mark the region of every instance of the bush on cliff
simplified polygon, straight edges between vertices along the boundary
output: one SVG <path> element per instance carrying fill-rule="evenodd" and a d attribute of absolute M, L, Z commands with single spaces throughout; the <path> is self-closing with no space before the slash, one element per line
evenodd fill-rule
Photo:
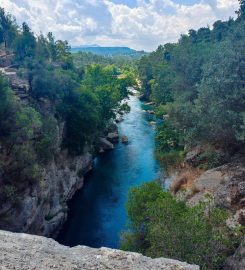
<path fill-rule="evenodd" d="M 206 205 L 199 205 L 192 208 L 186 206 L 184 202 L 177 201 L 169 192 L 163 191 L 160 185 L 154 182 L 150 182 L 131 190 L 127 205 L 128 215 L 130 223 L 130 230 L 124 233 L 122 237 L 122 249 L 139 252 L 151 257 L 167 257 L 200 265 L 203 270 L 220 269 L 226 259 L 235 249 L 236 243 L 240 236 L 240 234 L 234 230 L 229 229 L 225 224 L 228 214 L 226 211 L 216 208 L 212 208 L 208 209 Z"/>

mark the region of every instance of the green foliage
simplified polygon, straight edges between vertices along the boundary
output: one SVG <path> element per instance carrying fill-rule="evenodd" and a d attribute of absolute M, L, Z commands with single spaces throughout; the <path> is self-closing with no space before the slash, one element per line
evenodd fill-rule
<path fill-rule="evenodd" d="M 46 98 L 50 100 L 50 101 L 54 103 L 58 100 L 61 100 L 73 90 L 79 86 L 79 78 L 77 74 L 70 71 L 64 70 L 59 68 L 55 69 L 51 67 L 49 70 L 46 66 L 40 68 L 36 67 L 29 72 L 29 78 L 32 88 L 32 97 L 35 99 Z"/>
<path fill-rule="evenodd" d="M 155 109 L 156 116 L 161 119 L 162 119 L 163 117 L 164 119 L 167 114 L 169 110 L 168 108 L 168 104 L 162 104 L 158 105 Z"/>
<path fill-rule="evenodd" d="M 180 150 L 174 149 L 169 152 L 162 152 L 158 150 L 157 149 L 156 156 L 159 161 L 161 165 L 165 170 L 165 175 L 168 176 L 168 175 L 171 176 L 171 174 L 175 173 L 176 171 L 177 170 L 182 168 L 182 165 L 184 161 L 185 153 L 183 150 L 179 149 Z"/>
<path fill-rule="evenodd" d="M 1 99 L 0 118 L 0 125 L 1 129 L 0 136 L 0 142 L 3 145 L 8 157 L 10 158 L 10 162 L 3 163 L 1 166 L 1 171 L 3 176 L 3 180 L 7 185 L 14 186 L 19 182 L 22 183 L 35 181 L 40 175 L 40 169 L 38 165 L 37 154 L 33 142 L 34 140 L 41 131 L 42 122 L 41 121 L 40 115 L 34 108 L 27 106 L 22 106 L 18 100 L 15 97 L 13 93 L 8 87 L 2 77 L 0 75 L 0 95 Z"/>
<path fill-rule="evenodd" d="M 240 20 L 244 20 L 245 16 L 245 1 L 243 0 L 238 0 L 240 5 L 240 9 L 237 11 L 238 17 Z"/>
<path fill-rule="evenodd" d="M 205 151 L 200 154 L 197 159 L 197 163 L 200 164 L 199 168 L 206 170 L 223 165 L 223 164 L 228 162 L 229 160 L 229 156 L 228 154 L 218 150 L 208 147 L 206 147 Z"/>
<path fill-rule="evenodd" d="M 130 222 L 130 230 L 123 234 L 122 243 L 121 247 L 125 250 L 140 252 L 148 256 L 155 257 L 168 257 L 200 265 L 202 269 L 220 269 L 227 257 L 235 250 L 237 241 L 241 238 L 241 234 L 227 227 L 225 221 L 229 214 L 224 210 L 216 208 L 211 208 L 201 204 L 191 208 L 187 207 L 184 202 L 176 201 L 169 192 L 163 191 L 160 185 L 154 182 L 150 182 L 131 190 L 127 205 L 128 215 Z"/>
<path fill-rule="evenodd" d="M 156 136 L 157 144 L 156 155 L 161 164 L 165 169 L 166 174 L 170 173 L 174 170 L 181 167 L 182 164 L 184 160 L 184 148 L 182 142 L 182 138 L 183 136 L 181 131 L 176 129 L 173 124 L 169 121 L 165 120 L 163 124 L 159 125 L 157 128 L 157 132 Z M 166 105 L 162 108 L 165 109 Z"/>
<path fill-rule="evenodd" d="M 8 186 L 4 186 L 3 192 L 3 196 L 4 196 L 6 200 L 10 200 L 12 202 L 16 202 L 16 201 L 18 198 L 17 191 L 16 187 L 15 187 L 11 185 L 6 185 Z"/>
<path fill-rule="evenodd" d="M 15 102 L 14 98 L 13 93 L 8 87 L 7 83 L 2 75 L 0 75 L 0 140 L 7 138 L 10 134 L 13 123 L 14 120 L 13 113 L 15 109 Z"/>
<path fill-rule="evenodd" d="M 181 143 L 180 145 L 181 137 L 181 132 L 173 127 L 173 126 L 170 122 L 165 120 L 163 124 L 159 126 L 158 125 L 158 130 L 156 138 L 158 142 L 157 147 L 159 151 L 165 152 L 169 152 L 173 150 L 181 150 L 182 148 Z"/>
<path fill-rule="evenodd" d="M 15 60 L 20 66 L 18 74 L 28 80 L 31 88 L 31 106 L 24 107 L 16 101 L 4 80 L 0 77 L 1 97 L 0 117 L 2 128 L 2 137 L 9 140 L 10 149 L 17 144 L 34 140 L 35 144 L 29 147 L 33 147 L 36 157 L 32 160 L 38 159 L 40 163 L 50 162 L 54 155 L 57 147 L 55 143 L 57 120 L 50 118 L 50 114 L 55 115 L 58 120 L 66 122 L 63 146 L 68 148 L 71 152 L 78 154 L 83 152 L 83 148 L 86 144 L 91 143 L 103 132 L 107 122 L 114 118 L 117 110 L 123 111 L 129 109 L 125 106 L 121 106 L 120 102 L 128 96 L 128 86 L 135 84 L 133 69 L 125 65 L 126 62 L 117 62 L 117 66 L 113 65 L 114 60 L 87 54 L 77 54 L 74 58 L 70 51 L 70 47 L 67 41 L 56 40 L 50 32 L 46 37 L 42 35 L 36 37 L 25 22 L 19 30 L 12 17 L 1 9 L 0 16 L 0 42 L 5 42 L 15 54 Z M 15 36 L 11 34 L 12 28 L 16 30 Z M 11 37 L 11 42 L 7 42 L 5 37 Z M 99 62 L 103 64 L 91 65 Z M 85 58 L 84 62 L 80 61 Z"/>
<path fill-rule="evenodd" d="M 73 54 L 74 61 L 74 65 L 78 68 L 83 67 L 87 67 L 95 64 L 99 64 L 103 66 L 113 65 L 113 64 L 122 69 L 125 70 L 128 68 L 132 68 L 136 69 L 137 61 L 136 59 L 129 56 L 112 56 L 108 57 L 91 53 L 92 52 L 79 52 Z"/>
<path fill-rule="evenodd" d="M 14 50 L 16 54 L 16 60 L 18 61 L 22 61 L 26 58 L 33 57 L 35 53 L 36 41 L 34 34 L 26 23 L 23 23 L 22 27 L 22 31 L 21 34 L 16 37 L 15 42 Z"/>
<path fill-rule="evenodd" d="M 59 146 L 59 141 L 56 140 L 59 138 L 58 129 L 58 124 L 56 119 L 52 116 L 46 116 L 46 117 L 42 119 L 41 135 L 39 139 L 36 143 L 35 146 L 37 153 L 38 161 L 43 164 L 46 164 L 53 159 L 53 158 L 56 153 Z"/>
<path fill-rule="evenodd" d="M 74 153 L 81 153 L 85 145 L 93 142 L 104 129 L 106 123 L 115 117 L 115 113 L 117 109 L 121 110 L 126 108 L 120 107 L 121 100 L 127 97 L 128 93 L 127 87 L 131 85 L 134 81 L 132 80 L 131 75 L 125 74 L 121 80 L 118 75 L 119 71 L 114 65 L 105 67 L 98 65 L 93 65 L 86 68 L 80 88 L 71 92 L 64 98 L 64 102 L 60 108 L 61 113 L 66 120 L 67 124 L 67 136 L 65 139 L 64 145 L 70 149 Z"/>
<path fill-rule="evenodd" d="M 27 141 L 33 139 L 34 139 L 35 132 L 39 130 L 41 126 L 41 122 L 39 113 L 34 109 L 31 107 L 24 107 L 17 111 L 16 114 L 16 122 L 15 122 L 17 130 L 15 134 L 16 139 L 22 141 Z"/>
<path fill-rule="evenodd" d="M 144 56 L 139 62 L 139 75 L 142 82 L 142 91 L 146 98 L 155 101 L 159 107 L 157 110 L 160 117 L 162 109 L 169 116 L 168 120 L 171 124 L 173 131 L 178 130 L 182 133 L 181 144 L 187 146 L 187 149 L 200 144 L 207 145 L 211 145 L 231 152 L 235 149 L 243 147 L 244 143 L 244 107 L 245 109 L 244 82 L 245 75 L 244 68 L 244 45 L 245 40 L 244 1 L 240 1 L 240 9 L 236 20 L 230 19 L 225 22 L 218 21 L 214 23 L 213 29 L 205 28 L 201 28 L 197 31 L 193 30 L 189 31 L 188 35 L 182 35 L 177 44 L 168 44 L 161 46 L 154 52 L 148 56 Z M 158 142 L 161 147 L 161 151 L 165 151 L 168 135 L 167 139 L 159 128 Z"/>
<path fill-rule="evenodd" d="M 17 35 L 17 25 L 14 19 L 10 14 L 6 14 L 4 9 L 0 7 L 0 44 L 3 43 L 5 48 L 13 46 L 14 41 Z"/>
<path fill-rule="evenodd" d="M 99 102 L 95 94 L 90 91 L 83 86 L 81 88 L 71 94 L 65 101 L 65 107 L 63 108 L 63 112 L 65 115 L 67 126 L 67 134 L 64 142 L 64 146 L 69 148 L 71 152 L 76 153 L 83 153 L 83 148 L 87 143 L 91 143 L 95 139 L 98 134 L 100 125 Z"/>

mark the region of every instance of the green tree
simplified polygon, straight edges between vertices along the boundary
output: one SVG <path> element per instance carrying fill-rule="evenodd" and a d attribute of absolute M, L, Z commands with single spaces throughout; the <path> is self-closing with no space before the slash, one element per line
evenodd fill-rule
<path fill-rule="evenodd" d="M 34 35 L 34 34 L 26 23 L 23 23 L 22 26 L 22 31 L 20 35 L 16 38 L 15 45 L 15 54 L 16 60 L 22 62 L 26 57 L 29 58 L 34 57 L 35 53 L 36 43 L 36 39 Z"/>
<path fill-rule="evenodd" d="M 13 43 L 17 35 L 17 25 L 14 19 L 11 15 L 6 13 L 4 9 L 0 7 L 0 44 L 3 43 L 4 43 L 5 49 L 8 48 L 12 48 Z"/>
<path fill-rule="evenodd" d="M 66 127 L 67 133 L 64 142 L 64 146 L 69 149 L 71 153 L 75 154 L 79 154 L 83 153 L 84 147 L 87 144 L 91 143 L 97 137 L 100 130 L 100 124 L 101 124 L 99 112 L 99 102 L 95 94 L 91 93 L 92 92 L 82 86 L 79 89 L 73 92 L 66 98 L 65 102 L 65 106 L 62 108 L 63 112 L 66 116 Z"/>
<path fill-rule="evenodd" d="M 227 227 L 225 222 L 228 216 L 226 211 L 216 208 L 209 208 L 205 205 L 200 205 L 190 208 L 186 206 L 184 202 L 176 201 L 169 192 L 163 191 L 160 185 L 152 181 L 137 188 L 132 189 L 129 195 L 127 206 L 129 221 L 130 219 L 130 231 L 123 233 L 122 249 L 139 252 L 151 257 L 166 257 L 181 260 L 200 265 L 202 269 L 220 269 L 228 256 L 236 249 L 236 242 L 241 238 L 241 233 L 238 237 L 234 236 L 233 231 Z"/>
<path fill-rule="evenodd" d="M 240 7 L 238 11 L 237 12 L 239 20 L 243 20 L 245 17 L 245 1 L 243 0 L 238 0 L 240 5 Z"/>

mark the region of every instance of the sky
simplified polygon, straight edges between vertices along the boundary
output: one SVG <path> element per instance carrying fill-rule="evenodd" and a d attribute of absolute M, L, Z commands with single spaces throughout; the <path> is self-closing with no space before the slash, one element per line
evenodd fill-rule
<path fill-rule="evenodd" d="M 0 6 L 15 16 L 18 23 L 27 22 L 32 29 L 36 34 L 52 32 L 57 39 L 67 40 L 73 46 L 97 44 L 101 46 L 127 46 L 139 50 L 151 51 L 156 49 L 158 45 L 177 41 L 180 35 L 187 33 L 189 29 L 197 29 L 208 25 L 211 26 L 217 20 L 225 20 L 231 17 L 235 17 L 235 10 L 237 10 L 239 5 L 237 0 L 0 0 Z"/>

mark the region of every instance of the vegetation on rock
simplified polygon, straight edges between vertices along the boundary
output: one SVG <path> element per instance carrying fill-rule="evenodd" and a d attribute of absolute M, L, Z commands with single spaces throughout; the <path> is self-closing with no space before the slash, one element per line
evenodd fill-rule
<path fill-rule="evenodd" d="M 132 68 L 116 65 L 111 61 L 103 62 L 103 59 L 87 60 L 92 55 L 84 54 L 74 58 L 67 41 L 55 40 L 53 34 L 36 36 L 25 22 L 20 28 L 13 17 L 0 8 L 0 49 L 2 53 L 10 57 L 18 77 L 28 82 L 30 89 L 28 93 L 28 103 L 23 103 L 14 93 L 10 86 L 11 82 L 11 77 L 7 79 L 0 75 L 0 153 L 2 157 L 0 171 L 0 184 L 4 187 L 1 191 L 0 197 L 2 201 L 18 192 L 23 191 L 27 185 L 41 179 L 42 167 L 53 160 L 60 146 L 68 150 L 70 154 L 75 155 L 83 154 L 85 145 L 94 144 L 98 138 L 104 131 L 108 124 L 115 116 L 117 110 L 121 110 L 120 105 L 121 101 L 128 96 L 128 87 L 135 84 Z M 0 61 L 3 68 L 9 67 Z M 63 124 L 65 129 L 60 129 Z"/>
<path fill-rule="evenodd" d="M 166 116 L 163 124 L 158 129 L 158 137 L 160 154 L 185 148 L 187 150 L 197 145 L 209 145 L 216 149 L 221 149 L 225 152 L 231 152 L 244 146 L 245 136 L 245 130 L 244 113 L 245 87 L 244 83 L 245 77 L 244 48 L 245 38 L 244 2 L 240 1 L 240 6 L 237 19 L 230 19 L 224 22 L 220 21 L 215 22 L 212 29 L 204 27 L 196 31 L 191 29 L 187 35 L 182 35 L 177 43 L 161 46 L 154 52 L 142 58 L 139 63 L 139 73 L 142 84 L 142 91 L 145 98 L 153 100 L 158 106 L 157 113 Z M 166 138 L 170 144 L 166 145 Z M 172 130 L 170 135 L 170 126 Z"/>
<path fill-rule="evenodd" d="M 138 72 L 142 85 L 142 92 L 144 100 L 151 100 L 156 104 L 155 111 L 157 116 L 164 120 L 157 128 L 157 155 L 166 170 L 189 168 L 183 163 L 187 152 L 194 149 L 200 149 L 195 157 L 195 163 L 189 165 L 194 166 L 197 173 L 199 169 L 211 169 L 227 162 L 237 153 L 242 153 L 245 141 L 245 64 L 244 60 L 245 40 L 245 1 L 241 0 L 237 19 L 230 19 L 224 22 L 220 21 L 215 22 L 212 29 L 204 27 L 196 31 L 191 29 L 187 35 L 182 35 L 177 43 L 161 46 L 155 51 L 139 60 Z M 228 256 L 234 253 L 241 238 L 241 233 L 235 229 L 228 228 L 226 224 L 228 211 L 215 207 L 214 203 L 209 205 L 201 204 L 190 208 L 183 202 L 178 201 L 168 192 L 163 191 L 157 183 L 150 183 L 131 190 L 127 206 L 130 224 L 129 231 L 124 233 L 122 239 L 122 249 L 137 251 L 152 257 L 170 257 L 200 265 L 202 269 L 222 269 Z M 174 188 L 177 191 L 182 183 L 187 184 L 188 171 L 182 170 L 185 174 Z"/>
<path fill-rule="evenodd" d="M 129 231 L 124 233 L 122 237 L 122 249 L 139 252 L 151 257 L 168 257 L 200 265 L 202 269 L 219 269 L 224 263 L 226 258 L 233 253 L 241 237 L 241 232 L 235 229 L 231 229 L 226 226 L 226 220 L 228 216 L 228 211 L 217 208 L 207 207 L 207 205 L 203 204 L 190 208 L 184 202 L 178 201 L 168 192 L 164 191 L 159 184 L 154 182 L 147 183 L 137 188 L 132 189 L 129 195 L 127 206 L 129 221 Z"/>

